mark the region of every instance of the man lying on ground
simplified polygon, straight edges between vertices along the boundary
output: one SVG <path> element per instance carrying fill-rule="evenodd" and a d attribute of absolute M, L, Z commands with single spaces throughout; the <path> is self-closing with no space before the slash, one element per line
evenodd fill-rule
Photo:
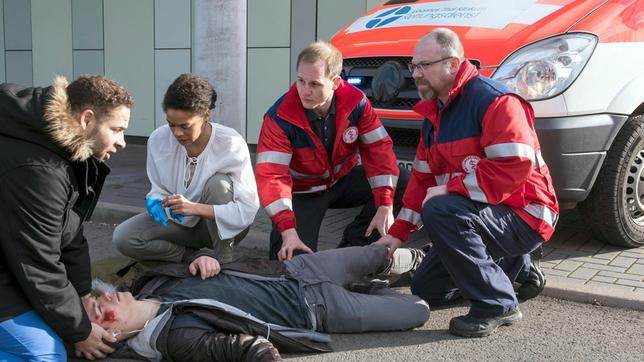
<path fill-rule="evenodd" d="M 371 283 L 373 276 L 385 273 L 401 273 L 413 270 L 423 258 L 423 252 L 415 249 L 399 249 L 392 259 L 387 259 L 387 248 L 376 244 L 362 247 L 352 247 L 299 255 L 288 261 L 253 260 L 223 264 L 220 273 L 211 278 L 206 263 L 210 257 L 200 250 L 194 259 L 201 259 L 199 271 L 179 264 L 166 265 L 146 273 L 133 282 L 131 292 L 117 292 L 104 283 L 94 283 L 94 296 L 83 303 L 91 320 L 114 334 L 119 341 L 127 340 L 127 346 L 139 356 L 152 360 L 168 359 L 184 361 L 225 360 L 242 360 L 265 361 L 280 360 L 279 352 L 331 352 L 329 333 L 406 330 L 423 325 L 429 318 L 429 308 L 423 300 L 413 295 L 398 293 L 378 283 Z"/>

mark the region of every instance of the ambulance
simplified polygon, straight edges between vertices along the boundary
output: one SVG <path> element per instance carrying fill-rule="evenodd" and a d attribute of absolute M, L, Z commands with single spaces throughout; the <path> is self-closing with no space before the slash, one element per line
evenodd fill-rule
<path fill-rule="evenodd" d="M 419 1 L 391 0 L 373 9 L 339 31 L 330 41 L 343 52 L 343 78 L 363 90 L 377 111 L 394 142 L 399 162 L 410 168 L 419 139 L 422 118 L 410 109 L 419 99 L 414 82 L 406 66 L 410 61 L 416 41 L 435 27 L 446 27 L 455 31 L 463 42 L 466 58 L 484 74 L 503 83 L 532 103 L 536 117 L 535 125 L 540 141 L 543 156 L 549 166 L 562 209 L 578 207 L 584 221 L 597 237 L 615 245 L 635 247 L 644 245 L 644 0 L 467 0 Z"/>

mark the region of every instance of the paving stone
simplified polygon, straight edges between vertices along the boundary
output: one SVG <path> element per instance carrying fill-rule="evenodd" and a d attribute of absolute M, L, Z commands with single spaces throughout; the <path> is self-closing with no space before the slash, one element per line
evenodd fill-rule
<path fill-rule="evenodd" d="M 592 281 L 607 283 L 612 284 L 616 281 L 617 281 L 617 278 L 608 277 L 597 275 L 595 275 L 592 279 Z"/>
<path fill-rule="evenodd" d="M 565 260 L 555 267 L 555 269 L 567 271 L 573 271 L 580 267 L 583 263 L 576 262 L 568 260 Z"/>
<path fill-rule="evenodd" d="M 633 254 L 627 250 L 620 253 L 619 252 L 619 256 L 622 256 L 626 258 L 632 258 L 637 259 L 636 264 L 637 262 L 644 263 L 644 255 L 637 254 Z"/>
<path fill-rule="evenodd" d="M 644 256 L 644 247 L 638 247 L 640 248 L 636 248 L 628 249 L 627 251 L 632 253 L 639 254 Z"/>
<path fill-rule="evenodd" d="M 638 259 L 631 258 L 627 258 L 620 256 L 618 256 L 609 263 L 609 265 L 614 266 L 626 267 L 627 268 L 634 264 L 637 260 Z"/>
<path fill-rule="evenodd" d="M 559 264 L 558 262 L 544 261 L 542 260 L 540 263 L 541 267 L 545 269 L 551 269 L 555 267 L 555 266 Z"/>
<path fill-rule="evenodd" d="M 618 279 L 616 282 L 616 284 L 622 285 L 631 286 L 639 288 L 644 288 L 644 282 L 640 281 L 636 281 L 627 279 Z"/>
<path fill-rule="evenodd" d="M 568 275 L 569 278 L 573 278 L 587 280 L 591 279 L 594 275 L 596 275 L 599 271 L 595 269 L 591 269 L 582 267 L 580 267 L 572 273 Z"/>
<path fill-rule="evenodd" d="M 612 272 L 608 271 L 600 271 L 598 275 L 612 277 L 620 279 L 627 279 L 635 281 L 642 281 L 644 278 L 642 275 L 633 274 L 619 273 Z"/>
<path fill-rule="evenodd" d="M 592 256 L 595 258 L 599 258 L 603 259 L 612 260 L 617 257 L 619 256 L 619 252 L 607 252 L 601 251 Z"/>
<path fill-rule="evenodd" d="M 633 292 L 635 288 L 630 286 L 619 285 L 613 284 L 600 283 L 598 282 L 590 281 L 586 283 L 587 286 L 596 287 L 613 291 L 615 293 Z"/>
<path fill-rule="evenodd" d="M 547 278 L 547 276 L 552 276 L 569 277 L 567 276 L 571 273 L 569 271 L 553 269 L 546 269 L 548 270 L 543 270 L 546 276 L 546 280 Z"/>
<path fill-rule="evenodd" d="M 596 264 L 592 263 L 583 263 L 584 267 L 589 268 L 601 270 L 614 272 L 618 273 L 622 273 L 625 272 L 626 268 L 607 265 Z"/>
<path fill-rule="evenodd" d="M 633 264 L 630 268 L 626 270 L 627 273 L 632 274 L 644 275 L 644 264 Z"/>
<path fill-rule="evenodd" d="M 555 246 L 559 248 L 570 250 L 576 250 L 580 248 L 581 246 L 585 244 L 589 237 L 588 236 L 584 234 L 577 233 L 561 244 Z"/>
<path fill-rule="evenodd" d="M 585 263 L 589 263 L 607 265 L 610 261 L 611 260 L 597 258 L 591 257 L 573 257 L 575 258 L 571 258 L 567 259 L 570 260 Z"/>
<path fill-rule="evenodd" d="M 604 244 L 604 243 L 591 238 L 592 239 L 587 240 L 587 242 L 579 248 L 579 250 L 586 251 L 590 252 L 594 254 L 598 252 L 603 248 Z"/>

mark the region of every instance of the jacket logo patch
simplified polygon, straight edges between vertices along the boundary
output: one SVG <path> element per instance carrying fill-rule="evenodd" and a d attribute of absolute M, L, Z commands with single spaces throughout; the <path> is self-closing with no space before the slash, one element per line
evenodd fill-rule
<path fill-rule="evenodd" d="M 353 143 L 357 140 L 358 136 L 358 131 L 357 127 L 348 127 L 344 132 L 342 137 L 344 142 L 349 144 Z"/>
<path fill-rule="evenodd" d="M 464 158 L 462 162 L 462 166 L 463 170 L 467 173 L 473 173 L 476 169 L 478 164 L 481 159 L 481 157 L 474 155 L 469 155 Z"/>

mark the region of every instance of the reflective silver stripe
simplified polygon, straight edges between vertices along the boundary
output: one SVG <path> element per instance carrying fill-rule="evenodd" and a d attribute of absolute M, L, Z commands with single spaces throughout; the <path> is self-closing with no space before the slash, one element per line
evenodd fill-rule
<path fill-rule="evenodd" d="M 320 185 L 318 186 L 314 186 L 306 190 L 296 191 L 291 192 L 294 194 L 312 193 L 326 190 L 328 186 L 324 185 Z"/>
<path fill-rule="evenodd" d="M 359 136 L 362 143 L 367 144 L 373 143 L 383 139 L 388 136 L 387 132 L 383 126 L 380 126 L 380 127 Z"/>
<path fill-rule="evenodd" d="M 257 154 L 256 164 L 265 163 L 273 163 L 285 165 L 289 165 L 293 154 L 288 153 L 273 151 L 266 151 Z"/>
<path fill-rule="evenodd" d="M 428 162 L 420 160 L 416 158 L 415 157 L 413 164 L 413 169 L 419 172 L 424 173 L 430 173 L 432 172 Z"/>
<path fill-rule="evenodd" d="M 437 183 L 437 185 L 442 185 L 447 184 L 448 181 L 453 178 L 463 175 L 463 173 L 461 172 L 453 172 L 455 173 L 450 173 L 439 175 L 434 176 L 435 179 Z"/>
<path fill-rule="evenodd" d="M 419 226 L 421 225 L 421 216 L 419 213 L 412 210 L 408 208 L 401 208 L 400 212 L 398 213 L 397 218 L 408 222 L 414 225 Z"/>
<path fill-rule="evenodd" d="M 463 180 L 463 183 L 469 194 L 471 200 L 487 203 L 487 199 L 482 189 L 479 187 L 475 172 L 467 174 Z"/>
<path fill-rule="evenodd" d="M 546 164 L 545 161 L 542 156 L 541 151 L 539 151 L 536 155 L 535 165 L 535 169 L 539 169 L 540 168 Z"/>
<path fill-rule="evenodd" d="M 289 169 L 289 174 L 295 179 L 304 179 L 317 178 L 328 179 L 330 175 L 329 174 L 328 170 L 326 171 L 322 174 L 307 174 L 301 173 L 292 169 Z"/>
<path fill-rule="evenodd" d="M 540 204 L 532 203 L 523 208 L 526 212 L 539 219 L 542 220 L 554 228 L 558 219 L 558 215 L 548 207 Z"/>
<path fill-rule="evenodd" d="M 341 169 L 343 165 L 343 163 L 336 165 L 334 169 L 334 173 L 338 173 Z"/>
<path fill-rule="evenodd" d="M 450 178 L 450 174 L 445 174 L 441 175 L 436 175 L 435 178 L 437 185 L 444 185 L 448 182 Z"/>
<path fill-rule="evenodd" d="M 283 198 L 275 201 L 265 207 L 266 212 L 268 213 L 270 217 L 271 217 L 284 210 L 292 210 L 292 200 L 288 198 Z"/>
<path fill-rule="evenodd" d="M 398 177 L 393 175 L 377 175 L 379 176 L 375 176 L 368 178 L 368 181 L 372 189 L 374 188 L 381 187 L 385 187 L 387 186 L 392 187 L 396 187 L 396 182 L 397 184 Z"/>
<path fill-rule="evenodd" d="M 535 154 L 534 149 L 530 146 L 525 144 L 519 143 L 504 143 L 500 144 L 497 144 L 483 148 L 488 159 L 493 159 L 503 157 L 512 157 L 512 156 L 528 158 L 535 162 Z"/>

